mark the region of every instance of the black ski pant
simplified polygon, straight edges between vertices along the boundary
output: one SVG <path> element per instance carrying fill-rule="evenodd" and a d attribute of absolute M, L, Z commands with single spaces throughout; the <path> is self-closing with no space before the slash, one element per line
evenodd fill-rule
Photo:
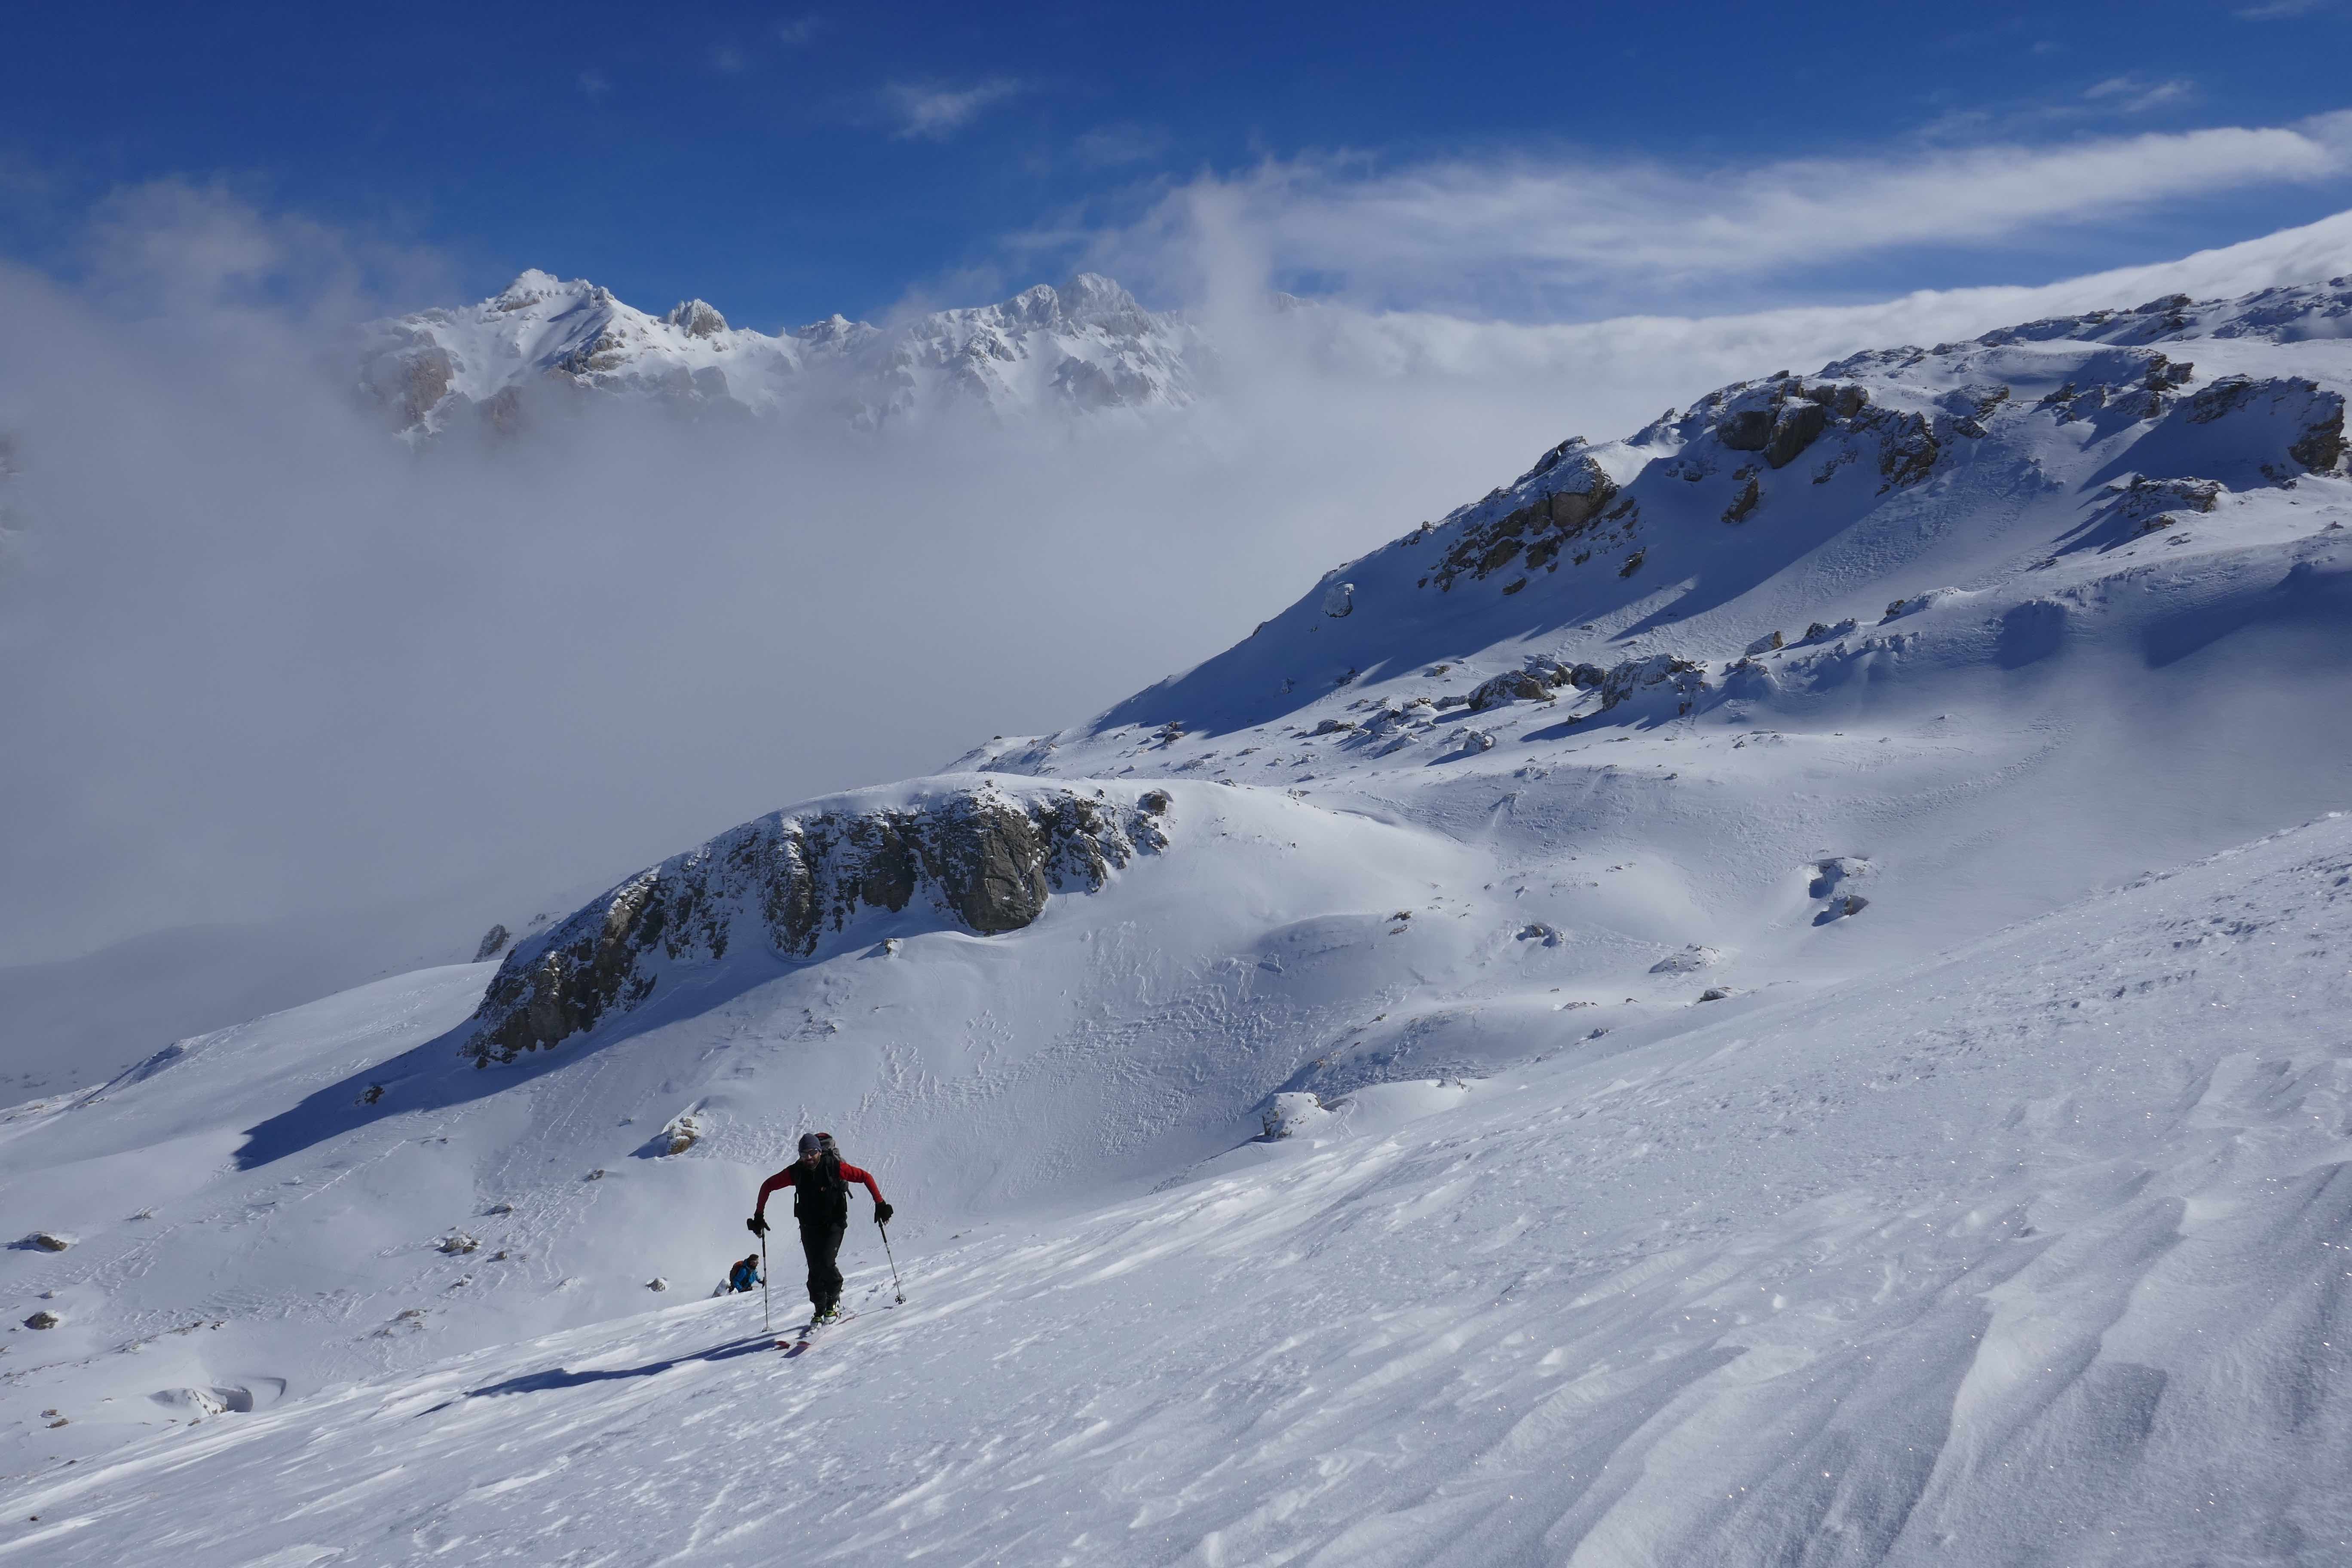
<path fill-rule="evenodd" d="M 814 1308 L 820 1313 L 838 1302 L 845 1283 L 837 1266 L 837 1256 L 845 1234 L 846 1224 L 803 1218 L 800 1223 L 801 1238 L 808 1264 L 807 1290 Z"/>

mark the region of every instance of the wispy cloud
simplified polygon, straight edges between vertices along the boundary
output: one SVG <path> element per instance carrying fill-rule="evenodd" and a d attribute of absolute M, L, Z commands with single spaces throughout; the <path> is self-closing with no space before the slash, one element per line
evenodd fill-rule
<path fill-rule="evenodd" d="M 1108 167 L 1145 161 L 1155 157 L 1167 149 L 1171 138 L 1163 127 L 1124 122 L 1097 127 L 1079 135 L 1072 146 L 1080 162 L 1091 167 Z"/>
<path fill-rule="evenodd" d="M 2084 100 L 2103 103 L 2123 113 L 2136 113 L 2188 100 L 2195 96 L 2195 83 L 2183 78 L 2151 83 L 2129 75 L 2105 79 L 2084 91 Z"/>
<path fill-rule="evenodd" d="M 1675 300 L 1677 291 L 1737 279 L 1764 279 L 1922 246 L 1996 246 L 2170 201 L 2266 184 L 2326 181 L 2352 175 L 2352 111 L 2280 127 L 2233 127 L 2086 139 L 2053 145 L 1983 145 L 1873 159 L 1801 159 L 1705 172 L 1625 160 L 1451 160 L 1391 169 L 1340 155 L 1272 161 L 1238 176 L 1202 178 L 1168 195 L 1139 223 L 1097 237 L 1096 261 L 1116 272 L 1127 255 L 1164 255 L 1167 234 L 1212 220 L 1258 253 L 1272 274 L 1318 279 L 1332 291 L 1368 300 L 1460 305 L 1498 298 L 1580 300 L 1579 312 Z"/>
<path fill-rule="evenodd" d="M 708 58 L 712 69 L 721 74 L 740 74 L 747 68 L 748 58 L 741 48 L 732 44 L 722 44 L 710 48 Z"/>
<path fill-rule="evenodd" d="M 2238 8 L 2233 14 L 2241 19 L 2261 21 L 2284 19 L 2315 13 L 2330 7 L 2335 0 L 2266 0 L 2266 2 Z"/>
<path fill-rule="evenodd" d="M 822 19 L 814 15 L 805 15 L 801 16 L 777 21 L 772 29 L 772 35 L 779 42 L 788 47 L 799 47 L 809 43 L 822 28 Z"/>
<path fill-rule="evenodd" d="M 945 140 L 959 132 L 987 109 L 1024 92 L 1025 85 L 1011 79 L 994 78 L 964 88 L 934 84 L 892 83 L 882 89 L 882 102 L 898 126 L 894 134 L 899 139 Z"/>
<path fill-rule="evenodd" d="M 611 89 L 611 82 L 601 71 L 591 68 L 581 71 L 574 80 L 579 89 L 592 100 L 600 99 Z"/>

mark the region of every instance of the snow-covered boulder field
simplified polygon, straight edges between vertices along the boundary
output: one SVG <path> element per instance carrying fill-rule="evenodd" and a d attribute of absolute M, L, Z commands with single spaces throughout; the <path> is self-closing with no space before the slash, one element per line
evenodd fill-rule
<path fill-rule="evenodd" d="M 0 1111 L 0 1179 L 23 1242 L 0 1255 L 14 1332 L 0 1337 L 0 1552 L 46 1563 L 768 1561 L 1888 1563 L 2352 1562 L 2344 1300 L 2352 1268 L 2343 1021 L 2352 985 L 2352 279 L 2220 302 L 2172 298 L 1727 387 L 1617 443 L 1561 442 L 1511 484 L 1336 569 L 1243 643 L 1063 732 L 992 741 L 935 777 L 784 809 L 651 868 L 481 963 L 418 972 L 171 1047 L 105 1087 Z M 751 1194 L 803 1131 L 827 1130 L 888 1194 L 903 1302 L 862 1217 L 845 1257 L 856 1318 L 798 1356 L 760 1333 L 760 1301 L 706 1295 L 743 1248 Z M 789 1237 L 773 1263 L 778 1322 L 801 1310 Z"/>

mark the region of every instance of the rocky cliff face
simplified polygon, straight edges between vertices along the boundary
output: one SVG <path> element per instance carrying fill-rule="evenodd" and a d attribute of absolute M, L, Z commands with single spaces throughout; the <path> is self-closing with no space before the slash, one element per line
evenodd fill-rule
<path fill-rule="evenodd" d="M 653 997 L 668 968 L 717 962 L 748 941 L 785 957 L 805 957 L 868 912 L 925 909 L 941 923 L 985 936 L 1017 931 L 1040 917 L 1052 893 L 1096 889 L 1136 854 L 1164 848 L 1171 797 L 1160 791 L 1110 793 L 1114 786 L 1013 792 L 989 782 L 940 780 L 928 793 L 873 805 L 846 804 L 764 816 L 629 879 L 545 933 L 517 945 L 487 991 L 466 1048 L 481 1066 L 556 1045 Z"/>

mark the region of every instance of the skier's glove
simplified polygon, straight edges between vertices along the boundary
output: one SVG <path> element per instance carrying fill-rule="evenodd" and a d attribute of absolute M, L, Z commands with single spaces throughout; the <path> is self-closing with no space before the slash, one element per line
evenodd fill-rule
<path fill-rule="evenodd" d="M 758 1236 L 764 1237 L 769 1228 L 765 1221 L 757 1215 L 747 1219 L 747 1229 Z"/>
<path fill-rule="evenodd" d="M 895 1210 L 887 1202 L 877 1202 L 874 1213 L 877 1226 L 887 1226 L 894 1215 Z"/>

